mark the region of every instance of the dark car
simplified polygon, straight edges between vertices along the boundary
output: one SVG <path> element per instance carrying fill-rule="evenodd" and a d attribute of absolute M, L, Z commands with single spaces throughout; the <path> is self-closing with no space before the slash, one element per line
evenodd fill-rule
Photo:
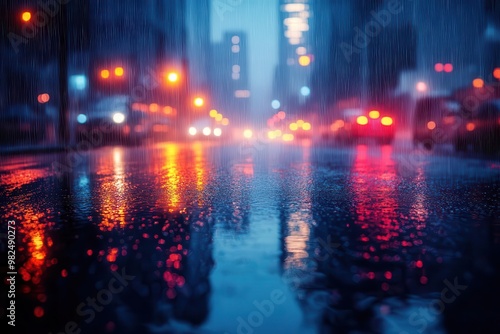
<path fill-rule="evenodd" d="M 26 144 L 32 144 L 39 143 L 45 139 L 50 119 L 43 111 L 39 110 L 37 111 L 27 104 L 16 104 L 8 107 L 1 111 L 0 118 L 0 143 L 5 144 L 15 144 L 19 143 Z"/>
<path fill-rule="evenodd" d="M 141 144 L 145 139 L 157 137 L 160 138 L 166 133 L 170 131 L 170 119 L 159 110 L 161 106 L 155 105 L 150 110 L 149 105 L 145 110 L 142 104 L 132 103 L 128 96 L 121 95 L 117 95 L 101 99 L 91 104 L 86 113 L 81 113 L 76 116 L 77 126 L 77 140 L 81 141 L 87 139 L 91 135 L 96 135 L 103 139 L 103 144 Z"/>
<path fill-rule="evenodd" d="M 500 151 L 500 99 L 497 99 L 486 102 L 480 106 L 476 114 L 461 125 L 456 134 L 455 141 L 455 146 L 457 150 L 466 150 L 470 145 L 476 150 L 485 153 L 492 153 Z"/>
<path fill-rule="evenodd" d="M 413 128 L 413 140 L 415 147 L 422 143 L 427 149 L 431 149 L 434 145 L 439 144 L 452 143 L 454 138 L 455 131 L 461 122 L 460 113 L 460 106 L 459 102 L 447 96 L 441 96 L 437 97 L 426 97 L 417 101 L 415 109 Z"/>

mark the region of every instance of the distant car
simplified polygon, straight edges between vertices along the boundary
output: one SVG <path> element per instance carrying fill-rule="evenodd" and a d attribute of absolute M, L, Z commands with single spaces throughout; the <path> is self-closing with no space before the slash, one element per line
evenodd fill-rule
<path fill-rule="evenodd" d="M 422 144 L 428 149 L 430 149 L 437 144 L 452 143 L 454 138 L 454 134 L 461 121 L 460 110 L 461 107 L 458 101 L 446 96 L 440 96 L 438 97 L 425 97 L 417 101 L 415 109 L 413 125 L 413 142 L 415 146 Z"/>
<path fill-rule="evenodd" d="M 38 143 L 45 139 L 50 119 L 44 112 L 35 110 L 27 104 L 17 104 L 8 107 L 1 111 L 0 116 L 0 142 L 4 144 L 14 144 L 18 143 L 31 144 Z"/>
<path fill-rule="evenodd" d="M 191 123 L 188 128 L 186 133 L 187 133 L 189 139 L 194 140 L 203 140 L 218 139 L 226 137 L 226 131 L 223 130 L 222 126 L 218 124 L 212 119 L 207 117 L 203 117 L 196 120 Z"/>
<path fill-rule="evenodd" d="M 111 96 L 99 99 L 90 104 L 87 112 L 76 115 L 77 126 L 76 127 L 77 141 L 86 140 L 90 133 L 97 132 L 103 138 L 104 144 L 111 143 L 124 142 L 130 134 L 130 123 L 128 126 L 126 121 L 130 115 L 130 100 L 128 96 L 120 95 L 115 96 Z"/>
<path fill-rule="evenodd" d="M 455 148 L 459 151 L 466 150 L 470 145 L 476 150 L 485 153 L 492 153 L 500 151 L 500 98 L 483 103 L 475 115 L 461 124 L 455 136 Z"/>
<path fill-rule="evenodd" d="M 291 135 L 292 134 L 294 138 L 301 139 L 312 139 L 313 137 L 312 124 L 309 122 L 302 119 L 300 119 L 296 121 L 289 124 L 289 129 L 285 129 L 285 132 L 289 132 L 292 131 Z"/>
<path fill-rule="evenodd" d="M 395 126 L 393 116 L 388 113 L 374 109 L 351 108 L 340 111 L 340 117 L 337 118 L 330 124 L 327 135 L 321 134 L 325 138 L 333 139 L 341 143 L 352 143 L 361 140 L 373 140 L 381 144 L 391 144 L 395 135 Z"/>

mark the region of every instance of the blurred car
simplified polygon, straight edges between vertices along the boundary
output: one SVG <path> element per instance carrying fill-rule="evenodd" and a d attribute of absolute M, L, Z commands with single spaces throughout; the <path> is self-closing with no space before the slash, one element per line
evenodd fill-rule
<path fill-rule="evenodd" d="M 104 98 L 94 102 L 86 113 L 81 113 L 76 116 L 77 125 L 76 130 L 78 141 L 87 139 L 90 134 L 96 131 L 102 136 L 104 143 L 141 144 L 145 139 L 152 138 L 158 135 L 168 133 L 170 129 L 170 122 L 168 118 L 158 112 L 150 112 L 148 105 L 146 109 L 142 108 L 143 104 L 131 103 L 130 97 L 123 95 L 117 95 Z M 155 105 L 155 110 L 159 109 L 159 105 Z"/>
<path fill-rule="evenodd" d="M 77 124 L 76 129 L 76 135 L 77 141 L 81 141 L 86 140 L 91 133 L 98 132 L 103 139 L 103 143 L 123 143 L 127 140 L 133 137 L 135 133 L 131 133 L 130 128 L 140 124 L 141 118 L 136 116 L 132 117 L 130 107 L 130 100 L 128 96 L 122 95 L 116 95 L 103 98 L 91 103 L 87 112 L 78 114 L 76 117 Z M 142 133 L 137 135 L 140 139 Z"/>
<path fill-rule="evenodd" d="M 485 153 L 492 153 L 500 151 L 500 98 L 483 103 L 479 108 L 476 114 L 461 125 L 458 129 L 454 140 L 456 150 L 461 151 L 466 150 L 470 145 L 476 150 Z"/>
<path fill-rule="evenodd" d="M 47 132 L 47 128 L 52 120 L 45 113 L 40 110 L 36 111 L 30 106 L 26 104 L 16 104 L 3 109 L 0 115 L 0 142 L 3 144 L 13 144 L 18 143 L 31 144 L 38 143 L 45 139 Z"/>
<path fill-rule="evenodd" d="M 300 119 L 296 121 L 289 124 L 289 128 L 288 129 L 284 129 L 284 133 L 292 131 L 291 132 L 293 138 L 302 139 L 311 139 L 313 136 L 312 126 L 310 122 Z M 286 140 L 287 137 L 283 138 Z"/>
<path fill-rule="evenodd" d="M 425 97 L 418 100 L 415 107 L 413 126 L 413 142 L 416 147 L 422 142 L 425 148 L 430 149 L 437 144 L 452 143 L 454 138 L 454 134 L 461 122 L 460 109 L 461 107 L 459 102 L 447 96 L 438 96 L 436 97 Z"/>
<path fill-rule="evenodd" d="M 222 126 L 218 125 L 212 118 L 204 117 L 196 120 L 191 123 L 188 128 L 187 132 L 189 139 L 194 140 L 207 140 L 220 139 L 226 137 L 226 131 L 223 131 Z"/>
<path fill-rule="evenodd" d="M 395 134 L 395 126 L 393 116 L 385 112 L 375 109 L 349 108 L 341 111 L 338 115 L 341 116 L 333 120 L 326 133 L 321 134 L 323 138 L 336 140 L 341 143 L 352 143 L 361 140 L 373 140 L 381 144 L 389 144 L 393 141 Z"/>

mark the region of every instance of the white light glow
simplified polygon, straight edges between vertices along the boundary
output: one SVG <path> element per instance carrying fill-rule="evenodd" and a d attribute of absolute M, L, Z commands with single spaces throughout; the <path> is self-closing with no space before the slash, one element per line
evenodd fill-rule
<path fill-rule="evenodd" d="M 121 113 L 118 112 L 118 113 L 113 114 L 113 121 L 118 124 L 120 124 L 124 122 L 125 120 L 125 115 Z"/>

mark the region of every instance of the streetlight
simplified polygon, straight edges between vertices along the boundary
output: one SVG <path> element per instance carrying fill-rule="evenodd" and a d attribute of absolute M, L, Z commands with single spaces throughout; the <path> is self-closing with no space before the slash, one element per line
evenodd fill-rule
<path fill-rule="evenodd" d="M 193 102 L 196 107 L 202 107 L 204 105 L 204 101 L 203 98 L 199 97 L 196 97 Z"/>
<path fill-rule="evenodd" d="M 166 77 L 168 82 L 173 83 L 174 83 L 178 82 L 179 78 L 179 74 L 175 72 L 169 72 Z"/>
<path fill-rule="evenodd" d="M 29 22 L 30 21 L 32 16 L 31 12 L 27 11 L 24 11 L 21 15 L 21 17 L 22 21 L 27 22 Z"/>
<path fill-rule="evenodd" d="M 500 66 L 499 68 L 495 68 L 493 72 L 494 79 L 495 78 L 500 80 Z"/>

